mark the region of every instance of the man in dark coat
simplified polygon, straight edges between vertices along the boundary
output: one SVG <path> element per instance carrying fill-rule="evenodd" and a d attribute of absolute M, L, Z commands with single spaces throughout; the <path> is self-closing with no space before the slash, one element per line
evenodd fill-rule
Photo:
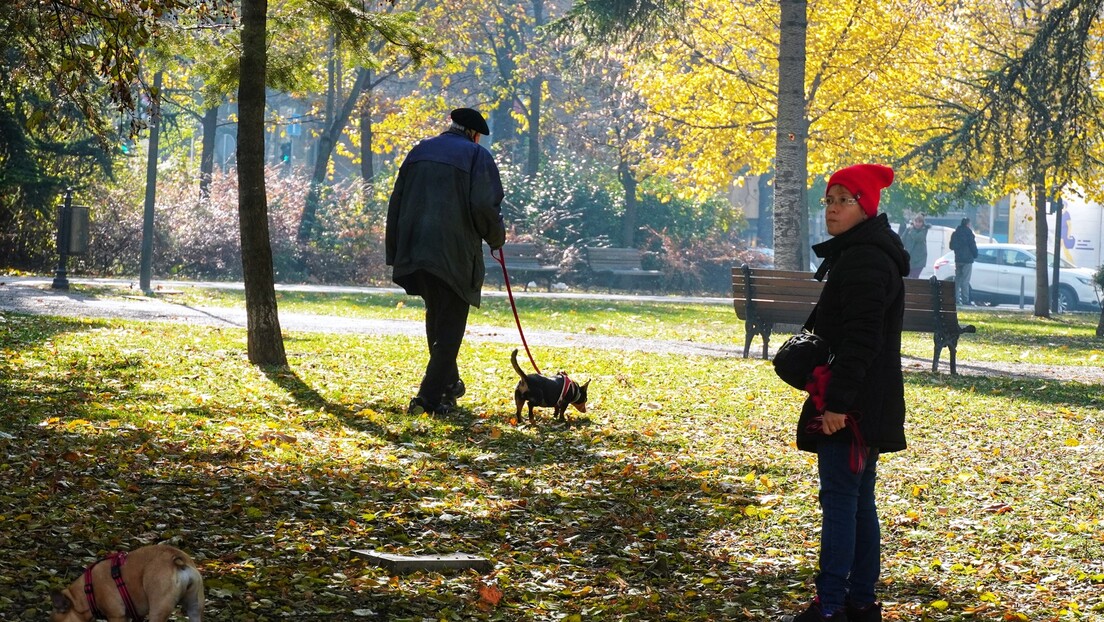
<path fill-rule="evenodd" d="M 969 226 L 970 222 L 969 218 L 963 218 L 958 226 L 952 233 L 949 245 L 955 256 L 955 282 L 956 300 L 959 305 L 971 305 L 970 282 L 972 274 L 972 265 L 978 255 L 975 235 Z"/>
<path fill-rule="evenodd" d="M 881 609 L 874 596 L 881 560 L 880 528 L 874 489 L 879 455 L 906 448 L 904 385 L 900 354 L 904 307 L 904 276 L 909 273 L 909 256 L 885 215 L 877 212 L 881 189 L 893 183 L 893 169 L 875 164 L 861 164 L 841 169 L 830 177 L 825 198 L 825 223 L 831 239 L 813 246 L 814 253 L 823 260 L 815 278 L 827 278 L 815 310 L 813 332 L 828 342 L 832 357 L 829 365 L 817 368 L 797 424 L 797 448 L 817 454 L 822 517 L 820 567 L 815 583 L 817 598 L 802 614 L 785 619 L 807 622 L 838 620 L 850 622 L 881 622 Z"/>
<path fill-rule="evenodd" d="M 426 308 L 426 331 L 430 357 L 417 395 L 411 401 L 407 411 L 445 413 L 455 407 L 455 401 L 466 391 L 455 362 L 462 343 L 470 307 L 480 305 L 485 271 L 482 242 L 497 250 L 505 243 L 505 231 L 500 208 L 504 195 L 499 173 L 491 153 L 479 145 L 480 136 L 490 134 L 482 114 L 472 109 L 462 108 L 451 111 L 451 127 L 439 136 L 419 142 L 404 159 L 389 201 L 385 241 L 387 265 L 393 266 L 393 280 L 409 294 L 423 297 Z"/>

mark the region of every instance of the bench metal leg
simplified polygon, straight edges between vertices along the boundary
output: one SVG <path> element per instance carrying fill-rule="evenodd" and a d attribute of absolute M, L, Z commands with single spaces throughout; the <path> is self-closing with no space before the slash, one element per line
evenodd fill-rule
<path fill-rule="evenodd" d="M 956 363 L 957 355 L 957 335 L 945 335 L 937 332 L 933 333 L 934 351 L 932 366 L 933 373 L 938 371 L 938 366 L 942 349 L 947 347 L 948 351 L 948 361 L 950 374 L 957 375 Z"/>

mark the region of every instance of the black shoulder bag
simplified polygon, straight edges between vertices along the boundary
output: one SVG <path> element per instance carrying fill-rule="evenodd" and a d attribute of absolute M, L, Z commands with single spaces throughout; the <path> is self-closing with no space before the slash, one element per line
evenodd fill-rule
<path fill-rule="evenodd" d="M 786 340 L 773 357 L 773 363 L 776 374 L 786 383 L 800 390 L 804 390 L 812 375 L 813 370 L 817 367 L 831 363 L 832 355 L 827 341 L 812 332 L 817 309 L 816 305 L 800 331 Z"/>

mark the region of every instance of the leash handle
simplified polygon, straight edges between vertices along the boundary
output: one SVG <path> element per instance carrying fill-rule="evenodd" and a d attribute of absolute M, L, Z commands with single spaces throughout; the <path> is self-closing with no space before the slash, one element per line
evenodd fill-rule
<path fill-rule="evenodd" d="M 514 298 L 512 293 L 512 289 L 505 263 L 504 253 L 501 246 L 499 249 L 491 249 L 491 255 L 500 265 L 502 269 L 505 286 L 519 334 L 527 355 L 536 373 L 541 374 L 540 370 L 536 363 L 526 340 L 520 321 Z"/>

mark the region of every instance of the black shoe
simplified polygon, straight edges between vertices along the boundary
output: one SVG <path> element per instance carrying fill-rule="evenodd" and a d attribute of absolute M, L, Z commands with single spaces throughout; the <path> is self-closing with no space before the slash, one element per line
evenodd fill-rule
<path fill-rule="evenodd" d="M 464 396 L 466 392 L 466 387 L 462 379 L 458 379 L 455 383 L 447 386 L 444 393 L 445 396 L 452 399 L 454 403 L 456 399 Z"/>
<path fill-rule="evenodd" d="M 420 397 L 415 397 L 410 400 L 406 413 L 413 415 L 420 415 L 430 410 Z"/>
<path fill-rule="evenodd" d="M 445 416 L 454 414 L 460 412 L 459 408 L 456 404 L 454 400 L 446 400 L 432 410 L 432 413 L 439 416 Z"/>
<path fill-rule="evenodd" d="M 825 616 L 822 612 L 819 603 L 815 601 L 808 606 L 804 612 L 795 616 L 791 615 L 783 616 L 782 622 L 850 622 L 848 616 L 842 611 L 837 612 L 831 616 Z"/>
<path fill-rule="evenodd" d="M 449 403 L 445 402 L 436 405 L 432 405 L 425 402 L 423 398 L 415 397 L 410 402 L 407 409 L 407 414 L 416 415 L 420 415 L 426 413 L 441 416 L 452 414 L 459 410 L 455 403 Z"/>
<path fill-rule="evenodd" d="M 846 607 L 846 618 L 848 622 L 881 622 L 882 618 L 881 613 L 881 603 L 876 602 L 863 608 L 856 607 L 848 603 Z"/>

